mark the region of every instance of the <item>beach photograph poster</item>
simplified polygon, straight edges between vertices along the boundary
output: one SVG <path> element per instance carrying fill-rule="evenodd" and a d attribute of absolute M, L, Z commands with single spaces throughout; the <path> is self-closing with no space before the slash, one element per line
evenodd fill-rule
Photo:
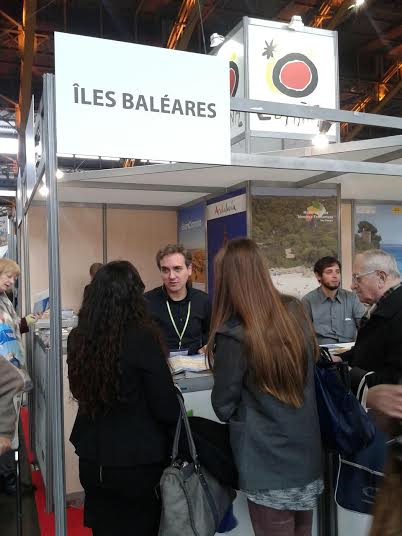
<path fill-rule="evenodd" d="M 316 261 L 323 256 L 338 256 L 338 233 L 337 198 L 302 194 L 301 196 L 280 196 L 252 195 L 252 237 L 258 244 L 267 260 L 271 276 L 275 285 L 280 291 L 300 298 L 318 286 L 317 282 L 312 269 Z"/>
<path fill-rule="evenodd" d="M 191 206 L 179 209 L 178 214 L 178 235 L 179 243 L 192 252 L 192 274 L 191 278 L 193 287 L 205 291 L 206 289 L 206 252 L 205 219 L 205 204 L 202 202 Z"/>
<path fill-rule="evenodd" d="M 359 204 L 355 204 L 354 219 L 355 224 L 354 235 L 355 252 L 358 253 L 366 250 L 375 249 L 382 249 L 395 256 L 399 271 L 402 272 L 402 205 L 390 204 Z"/>

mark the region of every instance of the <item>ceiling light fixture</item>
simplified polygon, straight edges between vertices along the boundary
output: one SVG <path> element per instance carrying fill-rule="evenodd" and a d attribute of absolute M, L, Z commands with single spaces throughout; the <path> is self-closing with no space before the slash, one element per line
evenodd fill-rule
<path fill-rule="evenodd" d="M 210 37 L 210 47 L 213 48 L 218 46 L 224 42 L 225 38 L 221 35 L 217 33 L 213 33 Z"/>
<path fill-rule="evenodd" d="M 363 7 L 365 3 L 365 0 L 354 0 L 354 1 L 349 7 L 349 9 L 359 9 Z"/>
<path fill-rule="evenodd" d="M 19 146 L 17 138 L 2 137 L 1 139 L 0 137 L 0 154 L 10 154 L 17 155 Z"/>
<path fill-rule="evenodd" d="M 43 197 L 47 197 L 49 192 L 49 190 L 44 181 L 42 181 L 42 185 L 39 189 L 39 194 Z"/>
<path fill-rule="evenodd" d="M 312 140 L 312 145 L 318 149 L 324 149 L 328 147 L 329 142 L 327 134 L 323 133 L 318 133 Z"/>
<path fill-rule="evenodd" d="M 299 15 L 293 15 L 288 25 L 288 29 L 294 31 L 301 30 L 304 28 L 304 24 L 301 16 Z"/>

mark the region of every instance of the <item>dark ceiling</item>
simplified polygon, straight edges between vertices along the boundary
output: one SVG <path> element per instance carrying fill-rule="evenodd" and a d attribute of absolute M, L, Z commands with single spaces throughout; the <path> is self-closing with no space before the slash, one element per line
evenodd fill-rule
<path fill-rule="evenodd" d="M 53 31 L 60 31 L 165 47 L 180 15 L 184 16 L 185 28 L 182 37 L 173 43 L 175 47 L 203 53 L 203 41 L 197 0 L 0 0 L 0 120 L 13 122 L 17 104 L 21 113 L 17 118 L 23 126 L 30 94 L 34 93 L 38 103 L 42 89 L 42 74 L 54 70 L 53 45 Z M 402 111 L 402 0 L 366 0 L 363 7 L 354 9 L 354 0 L 200 0 L 204 31 L 208 44 L 211 33 L 227 34 L 244 16 L 283 21 L 289 21 L 293 14 L 302 15 L 304 24 L 338 30 L 341 100 L 341 108 L 400 116 Z M 375 137 L 395 133 L 378 128 L 366 128 L 357 132 L 353 127 L 349 130 L 343 129 L 343 139 Z M 10 179 L 14 168 L 4 157 L 0 162 L 0 171 L 7 169 Z M 7 123 L 3 123 L 3 129 L 0 135 L 4 135 Z M 27 18 L 23 24 L 23 8 Z"/>

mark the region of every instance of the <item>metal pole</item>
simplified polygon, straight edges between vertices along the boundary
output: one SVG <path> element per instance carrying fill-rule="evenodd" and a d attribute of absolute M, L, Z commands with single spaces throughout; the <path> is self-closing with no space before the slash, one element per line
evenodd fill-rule
<path fill-rule="evenodd" d="M 46 182 L 49 190 L 47 202 L 48 212 L 48 251 L 49 273 L 50 323 L 50 377 L 52 384 L 51 394 L 53 399 L 51 404 L 53 416 L 52 436 L 53 440 L 53 479 L 55 522 L 55 536 L 66 536 L 65 485 L 63 392 L 62 342 L 61 329 L 61 308 L 59 246 L 58 198 L 56 177 L 57 163 L 56 142 L 55 91 L 54 75 L 44 74 L 44 136 L 43 141 L 46 158 Z"/>
<path fill-rule="evenodd" d="M 105 265 L 108 261 L 107 238 L 108 240 L 107 233 L 107 205 L 103 203 L 102 208 L 102 233 L 103 255 L 103 262 Z"/>

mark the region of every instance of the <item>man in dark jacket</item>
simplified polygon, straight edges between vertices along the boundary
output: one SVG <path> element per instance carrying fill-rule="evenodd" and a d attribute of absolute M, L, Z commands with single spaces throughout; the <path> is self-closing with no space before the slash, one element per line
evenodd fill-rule
<path fill-rule="evenodd" d="M 185 350 L 191 355 L 201 351 L 208 341 L 211 311 L 209 298 L 206 292 L 191 287 L 192 256 L 190 251 L 179 245 L 169 245 L 157 252 L 156 261 L 161 274 L 163 285 L 159 286 L 145 294 L 152 315 L 160 327 L 164 335 L 166 343 L 170 351 Z"/>
<path fill-rule="evenodd" d="M 395 258 L 387 252 L 380 250 L 370 250 L 357 255 L 354 262 L 352 288 L 356 293 L 362 303 L 367 303 L 370 307 L 366 315 L 362 318 L 361 325 L 354 348 L 341 356 L 348 360 L 351 366 L 352 387 L 356 391 L 365 376 L 368 387 L 383 384 L 397 384 L 402 381 L 402 286 Z"/>

